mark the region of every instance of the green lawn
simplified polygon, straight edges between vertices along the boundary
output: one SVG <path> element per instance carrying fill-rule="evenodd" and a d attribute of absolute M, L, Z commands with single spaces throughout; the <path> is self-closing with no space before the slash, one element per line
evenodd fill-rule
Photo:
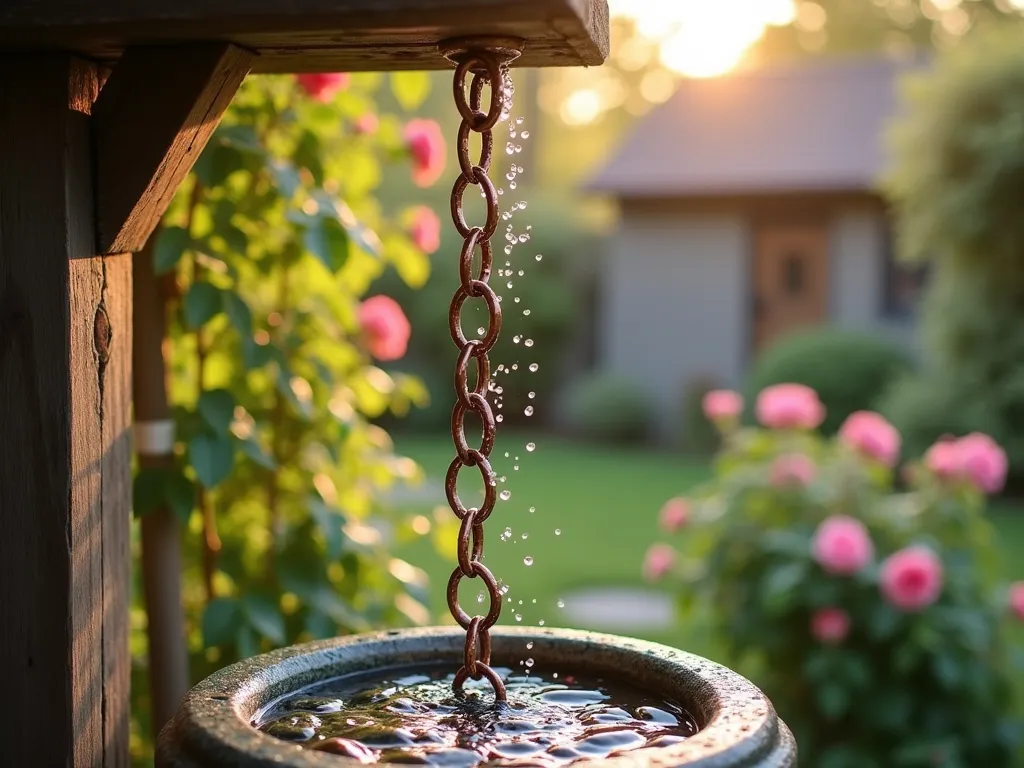
<path fill-rule="evenodd" d="M 525 624 L 535 625 L 542 620 L 549 626 L 572 626 L 556 602 L 573 589 L 590 586 L 643 584 L 640 567 L 646 547 L 660 538 L 656 517 L 663 500 L 686 491 L 708 475 L 706 467 L 689 463 L 678 455 L 648 451 L 592 447 L 548 437 L 505 432 L 500 436 L 491 458 L 496 472 L 508 478 L 499 488 L 511 491 L 508 501 L 500 501 L 487 524 L 486 563 L 508 586 L 512 603 L 504 606 L 501 623 L 514 623 L 518 612 Z M 398 436 L 396 449 L 421 463 L 430 478 L 424 499 L 402 505 L 429 515 L 434 505 L 445 505 L 441 482 L 454 453 L 449 437 Z M 1007 577 L 1024 579 L 1024 512 L 1004 503 L 993 511 Z M 400 550 L 399 555 L 431 574 L 432 609 L 438 621 L 446 618 L 444 590 L 455 561 L 446 561 L 425 538 Z M 715 656 L 697 626 L 666 631 L 631 633 Z M 459 485 L 470 505 L 480 477 L 469 469 Z M 475 584 L 464 580 L 464 600 L 472 601 Z M 528 452 L 525 446 L 530 439 L 537 441 L 536 451 Z M 511 538 L 501 539 L 505 528 L 511 529 Z M 523 564 L 526 557 L 534 558 L 531 567 Z M 1014 634 L 1024 642 L 1024 632 Z"/>

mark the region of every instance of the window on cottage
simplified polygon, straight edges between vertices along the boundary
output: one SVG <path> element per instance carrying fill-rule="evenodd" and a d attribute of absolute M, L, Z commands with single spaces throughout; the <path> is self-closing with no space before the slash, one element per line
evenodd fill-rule
<path fill-rule="evenodd" d="M 887 317 L 897 319 L 908 319 L 915 316 L 926 285 L 930 269 L 927 263 L 907 263 L 897 259 L 893 234 L 887 228 L 883 252 L 883 271 L 882 312 Z"/>

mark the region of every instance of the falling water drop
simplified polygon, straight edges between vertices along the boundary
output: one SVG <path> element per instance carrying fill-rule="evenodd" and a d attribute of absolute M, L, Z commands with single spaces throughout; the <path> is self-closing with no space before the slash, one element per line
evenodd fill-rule
<path fill-rule="evenodd" d="M 519 277 L 524 275 L 524 270 L 520 269 L 518 272 Z"/>
<path fill-rule="evenodd" d="M 523 311 L 523 315 L 525 316 L 529 316 L 531 314 L 531 310 L 529 309 L 524 309 Z M 517 304 L 519 300 L 517 296 L 516 300 Z"/>
<path fill-rule="evenodd" d="M 520 303 L 521 299 L 520 297 L 515 297 L 514 300 L 515 303 Z M 528 310 L 524 313 L 527 314 L 529 313 L 529 310 Z"/>
<path fill-rule="evenodd" d="M 508 281 L 507 284 L 507 288 L 510 289 L 513 287 L 513 283 L 512 281 Z"/>
<path fill-rule="evenodd" d="M 512 493 L 507 489 L 505 489 L 500 492 L 499 497 L 500 495 L 501 500 L 506 501 L 510 499 Z"/>
<path fill-rule="evenodd" d="M 518 370 L 518 364 L 513 364 L 511 368 L 512 371 Z"/>
<path fill-rule="evenodd" d="M 557 607 L 560 608 L 564 608 L 565 604 L 564 600 L 560 599 L 557 602 Z"/>
<path fill-rule="evenodd" d="M 543 257 L 542 254 L 538 254 L 535 256 L 535 260 L 539 262 L 541 261 Z"/>
<path fill-rule="evenodd" d="M 533 557 L 529 556 L 526 556 L 523 561 L 525 566 L 532 566 L 533 562 L 534 562 Z"/>
<path fill-rule="evenodd" d="M 518 335 L 513 336 L 513 342 L 518 344 L 522 339 L 522 336 L 517 334 Z"/>
<path fill-rule="evenodd" d="M 531 513 L 535 513 L 536 509 L 534 506 L 530 506 L 528 511 Z"/>
<path fill-rule="evenodd" d="M 544 621 L 546 620 L 540 620 L 538 623 L 539 626 L 544 626 L 546 622 Z"/>
<path fill-rule="evenodd" d="M 483 326 L 477 328 L 477 333 L 479 336 L 483 336 L 485 334 L 486 330 Z"/>
<path fill-rule="evenodd" d="M 536 395 L 536 392 L 532 391 L 531 390 L 528 394 L 528 398 L 530 399 L 534 399 Z"/>
<path fill-rule="evenodd" d="M 534 659 L 531 658 L 527 658 L 525 662 L 525 666 L 528 668 L 532 668 L 534 665 Z"/>
<path fill-rule="evenodd" d="M 533 406 L 527 406 L 524 410 L 524 414 L 527 416 L 532 416 L 534 412 L 534 410 Z"/>
<path fill-rule="evenodd" d="M 526 339 L 524 343 L 526 347 L 531 347 L 535 344 L 534 343 L 532 339 Z"/>
<path fill-rule="evenodd" d="M 496 422 L 501 423 L 503 420 L 503 415 L 499 414 L 496 417 Z"/>
<path fill-rule="evenodd" d="M 526 646 L 527 650 L 532 650 L 534 646 L 534 644 L 531 640 L 531 642 L 528 642 Z"/>
<path fill-rule="evenodd" d="M 477 598 L 476 598 L 478 603 L 483 603 L 483 602 L 485 598 L 485 593 L 482 592 L 478 593 Z"/>
<path fill-rule="evenodd" d="M 530 372 L 535 372 L 539 369 L 539 365 L 536 363 L 532 363 L 529 367 Z"/>
<path fill-rule="evenodd" d="M 533 452 L 536 448 L 536 446 L 534 442 L 529 442 L 526 446 L 526 450 L 529 452 Z"/>
<path fill-rule="evenodd" d="M 523 130 L 521 134 L 522 139 L 528 139 L 530 134 L 528 130 Z"/>
<path fill-rule="evenodd" d="M 557 528 L 554 531 L 554 532 L 556 536 L 560 536 L 562 532 L 561 533 L 561 529 Z"/>
<path fill-rule="evenodd" d="M 521 536 L 522 539 L 525 540 L 528 538 L 528 533 L 524 532 Z"/>

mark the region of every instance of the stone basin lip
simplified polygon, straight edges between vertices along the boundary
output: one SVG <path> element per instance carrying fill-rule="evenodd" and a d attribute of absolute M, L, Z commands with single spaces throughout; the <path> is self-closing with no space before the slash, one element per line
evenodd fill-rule
<path fill-rule="evenodd" d="M 671 747 L 587 762 L 617 768 L 684 766 L 691 768 L 789 768 L 796 765 L 796 746 L 791 734 L 764 695 L 749 681 L 728 669 L 704 658 L 659 644 L 612 635 L 573 630 L 526 627 L 495 627 L 492 631 L 494 665 L 516 668 L 520 659 L 532 656 L 539 666 L 556 665 L 567 671 L 589 671 L 619 678 L 636 686 L 673 698 L 688 709 L 702 729 L 695 736 Z M 270 737 L 252 728 L 250 721 L 260 709 L 280 696 L 336 676 L 402 665 L 450 662 L 454 670 L 461 663 L 465 633 L 457 627 L 437 627 L 355 635 L 288 647 L 238 662 L 210 676 L 189 692 L 175 717 L 160 733 L 156 753 L 157 768 L 211 768 L 215 766 L 246 768 L 338 768 L 361 765 L 354 760 L 311 750 Z"/>

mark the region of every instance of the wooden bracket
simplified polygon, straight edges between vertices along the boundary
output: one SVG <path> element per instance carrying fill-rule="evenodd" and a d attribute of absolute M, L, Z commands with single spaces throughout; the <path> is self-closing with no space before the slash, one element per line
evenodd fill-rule
<path fill-rule="evenodd" d="M 115 66 L 92 108 L 95 158 L 97 238 L 99 255 L 141 251 L 180 184 L 195 163 L 252 64 L 255 54 L 229 43 L 202 43 L 198 44 L 128 48 Z"/>

